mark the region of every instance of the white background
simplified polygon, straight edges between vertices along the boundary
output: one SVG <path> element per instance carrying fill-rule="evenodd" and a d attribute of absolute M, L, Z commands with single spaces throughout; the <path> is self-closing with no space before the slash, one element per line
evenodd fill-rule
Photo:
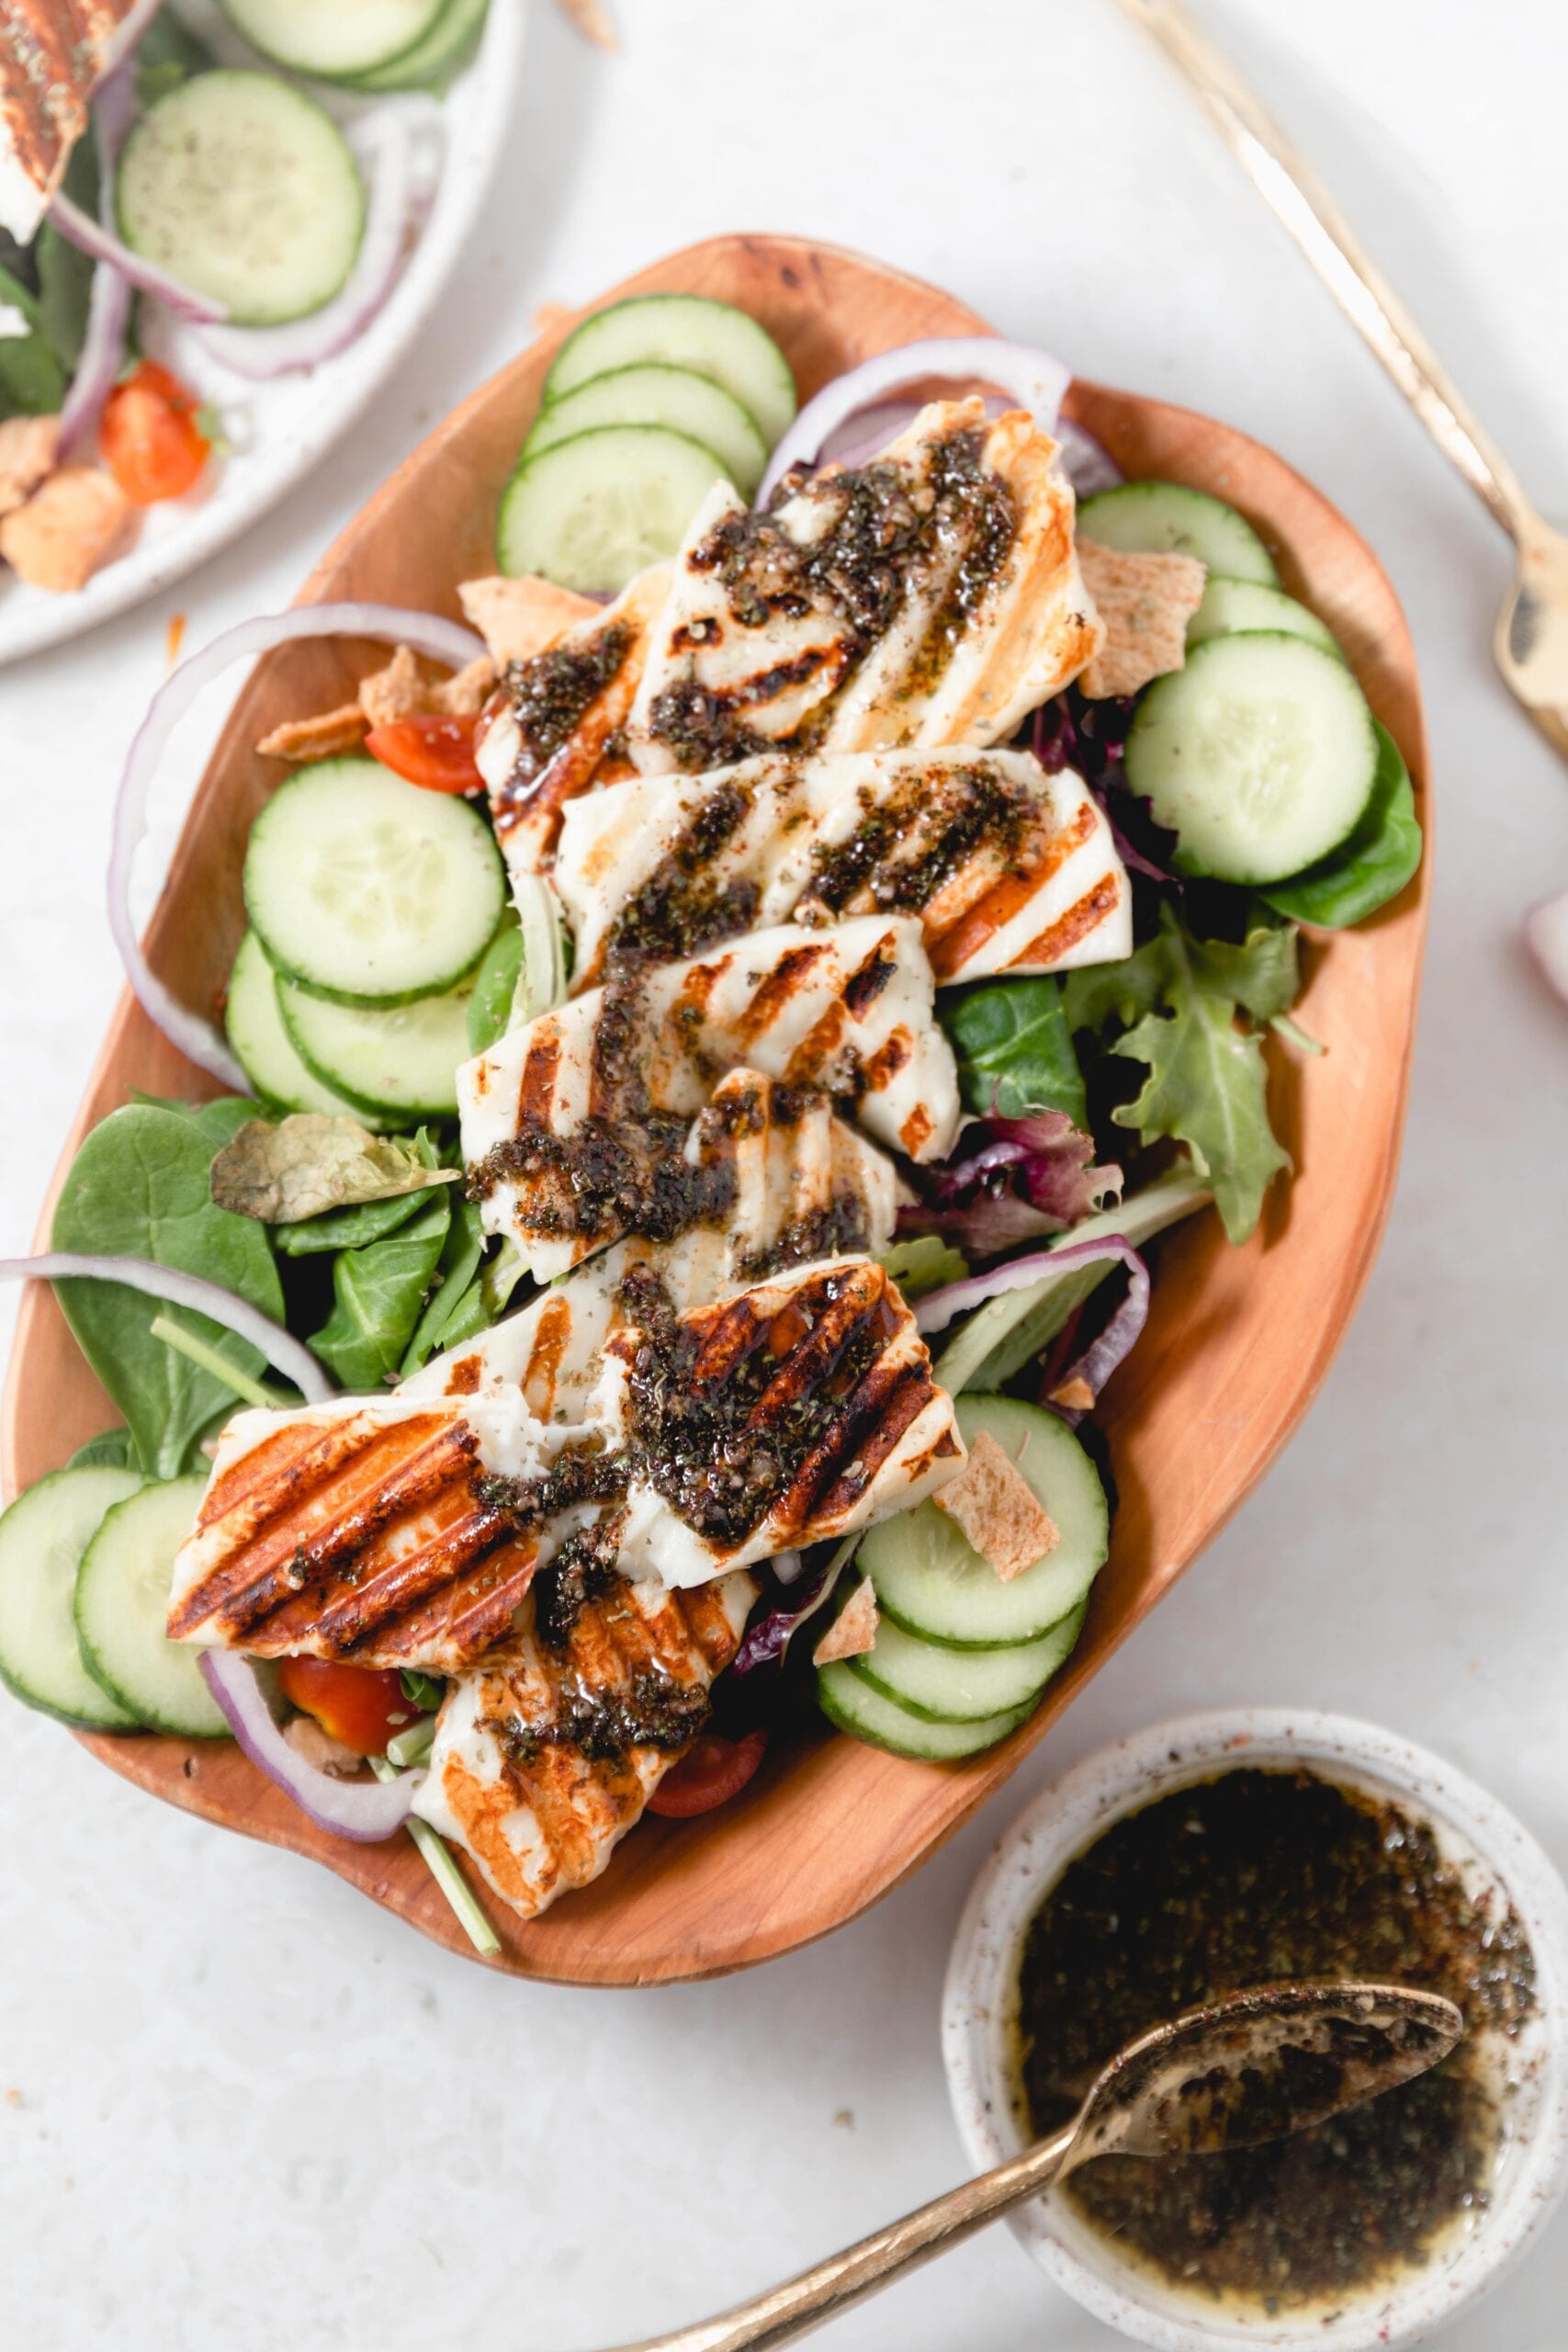
<path fill-rule="evenodd" d="M 940 1976 L 964 1890 L 1012 1806 L 1094 1746 L 1160 1714 L 1222 1702 L 1313 1703 L 1362 1713 L 1437 1747 L 1498 1792 L 1568 1862 L 1568 1581 L 1562 1374 L 1568 1020 L 1521 959 L 1519 912 L 1568 876 L 1568 775 L 1495 684 L 1486 650 L 1507 555 L 1168 74 L 1105 0 L 618 0 L 626 45 L 602 59 L 541 6 L 515 135 L 489 216 L 413 359 L 350 443 L 235 551 L 130 619 L 0 679 L 0 1250 L 22 1247 L 118 985 L 100 903 L 110 795 L 127 735 L 161 673 L 169 612 L 189 615 L 189 643 L 289 597 L 319 549 L 443 410 L 524 342 L 540 300 L 583 300 L 663 250 L 725 228 L 789 228 L 857 245 L 953 288 L 1004 330 L 1055 346 L 1084 372 L 1207 409 L 1274 444 L 1357 519 L 1386 562 L 1412 617 L 1428 701 L 1440 821 L 1435 916 L 1404 1170 L 1382 1263 L 1321 1401 L 1275 1476 L 982 1818 L 886 1904 L 823 1945 L 741 1979 L 654 1994 L 572 1993 L 499 1981 L 435 1951 L 310 1865 L 221 1835 L 139 1797 L 42 1719 L 0 1708 L 0 2287 L 9 2340 L 61 2352 L 107 2343 L 123 2352 L 412 2352 L 439 2342 L 565 2352 L 694 2318 L 948 2185 L 961 2171 L 935 2041 Z M 1310 11 L 1202 0 L 1202 10 L 1334 185 L 1547 506 L 1568 511 L 1562 27 L 1555 0 L 1479 12 L 1465 0 L 1317 0 Z M 843 2352 L 1082 2352 L 1111 2343 L 996 2231 L 839 2326 Z M 1453 2352 L 1558 2352 L 1564 2340 L 1568 2229 L 1562 2224 L 1489 2309 L 1452 2333 Z"/>

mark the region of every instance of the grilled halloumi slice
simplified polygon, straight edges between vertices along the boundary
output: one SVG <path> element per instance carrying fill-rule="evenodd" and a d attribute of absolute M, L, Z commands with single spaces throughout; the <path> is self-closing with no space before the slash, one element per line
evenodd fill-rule
<path fill-rule="evenodd" d="M 538 1915 L 560 1894 L 583 1886 L 600 1875 L 617 1842 L 640 1816 L 649 1794 L 697 1735 L 711 1681 L 735 1657 L 757 1588 L 743 1571 L 686 1594 L 611 1575 L 583 1600 L 571 1622 L 555 1632 L 530 1623 L 501 1656 L 455 1684 L 439 1715 L 428 1774 L 414 1799 L 414 1811 L 469 1854 L 492 1891 L 524 1918 Z"/>
<path fill-rule="evenodd" d="M 619 1424 L 629 1464 L 618 1551 L 626 1571 L 684 1589 L 797 1546 L 837 1538 L 914 1504 L 957 1475 L 965 1457 L 950 1397 L 933 1382 L 928 1349 L 886 1270 L 867 1257 L 846 1257 L 799 1268 L 706 1306 L 671 1315 L 654 1278 L 625 1283 L 628 1322 L 607 1340 L 598 1404 L 605 1424 Z"/>
<path fill-rule="evenodd" d="M 1132 950 L 1131 890 L 1107 818 L 1080 778 L 1069 771 L 1048 776 L 1029 752 L 946 750 L 842 754 L 799 761 L 773 753 L 697 777 L 634 777 L 599 790 L 567 807 L 553 879 L 575 936 L 574 986 L 580 989 L 657 955 L 692 955 L 759 925 L 848 918 L 889 910 L 919 914 L 934 975 L 943 984 L 1004 972 L 1043 972 L 1125 957 Z"/>
<path fill-rule="evenodd" d="M 0 228 L 23 245 L 31 242 L 62 183 L 73 147 L 87 128 L 94 87 L 120 62 L 143 28 L 151 12 L 146 0 L 10 0 L 0 15 Z"/>
<path fill-rule="evenodd" d="M 634 1267 L 654 1274 L 676 1312 L 705 1305 L 779 1268 L 849 1250 L 879 1250 L 892 1238 L 898 1186 L 890 1162 L 832 1116 L 825 1100 L 739 1071 L 722 1082 L 704 1120 L 726 1132 L 736 1177 L 728 1218 L 663 1242 L 623 1241 L 468 1344 L 434 1360 L 389 1396 L 236 1415 L 226 1427 L 197 1528 L 176 1563 L 168 1629 L 175 1637 L 268 1656 L 298 1651 L 367 1665 L 406 1665 L 455 1673 L 505 1636 L 536 1571 L 599 1512 L 593 1502 L 573 1505 L 525 1529 L 475 1488 L 489 1473 L 536 1488 L 572 1446 L 602 1435 L 591 1416 L 606 1340 L 627 1317 L 622 1288 Z"/>
<path fill-rule="evenodd" d="M 431 1362 L 400 1385 L 400 1398 L 461 1397 L 519 1389 L 535 1417 L 545 1423 L 581 1422 L 601 1372 L 604 1341 L 625 1318 L 622 1287 L 634 1266 L 653 1271 L 676 1311 L 704 1306 L 793 1265 L 848 1252 L 882 1250 L 893 1238 L 901 1187 L 891 1163 L 871 1144 L 834 1117 L 827 1099 L 742 1070 L 723 1079 L 695 1126 L 728 1154 L 733 1176 L 722 1221 L 696 1225 L 669 1240 L 623 1239 L 602 1251 L 500 1324 Z"/>
<path fill-rule="evenodd" d="M 284 1411 L 244 1410 L 226 1424 L 195 1530 L 176 1558 L 167 1626 L 171 1638 L 269 1657 L 302 1653 L 367 1666 L 420 1666 L 453 1673 L 504 1635 L 547 1547 L 507 1514 L 478 1499 L 475 1475 L 485 1466 L 525 1479 L 545 1476 L 551 1445 L 516 1390 L 467 1398 L 352 1397 Z"/>
<path fill-rule="evenodd" d="M 595 784 L 629 770 L 616 748 L 630 713 L 649 645 L 650 629 L 666 599 L 670 568 L 661 565 L 637 576 L 611 605 L 569 628 L 541 652 L 508 665 L 502 684 L 482 714 L 476 740 L 476 762 L 487 784 L 495 830 L 510 869 L 515 875 L 540 871 L 553 853 L 563 805 Z"/>
<path fill-rule="evenodd" d="M 980 398 L 931 404 L 873 461 L 854 470 L 825 469 L 764 514 L 748 511 L 727 484 L 715 488 L 691 525 L 647 651 L 626 732 L 631 760 L 644 772 L 707 770 L 771 749 L 824 752 L 996 742 L 1080 672 L 1098 649 L 1102 630 L 1076 561 L 1073 491 L 1055 461 L 1057 445 L 1021 410 L 988 422 Z"/>
<path fill-rule="evenodd" d="M 552 1278 L 629 1230 L 653 1239 L 719 1217 L 732 1170 L 687 1125 L 707 1102 L 721 1074 L 739 1066 L 829 1093 L 878 1140 L 920 1161 L 941 1157 L 954 1140 L 961 1114 L 953 1054 L 934 1016 L 934 982 L 914 919 L 863 918 L 823 931 L 784 926 L 761 932 L 704 957 L 653 967 L 630 982 L 592 989 L 511 1033 L 457 1070 L 463 1154 L 486 1232 L 509 1235 L 539 1281 Z"/>

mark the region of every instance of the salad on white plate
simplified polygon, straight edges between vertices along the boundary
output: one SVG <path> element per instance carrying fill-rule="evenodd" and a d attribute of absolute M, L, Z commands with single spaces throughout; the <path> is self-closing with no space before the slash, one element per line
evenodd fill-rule
<path fill-rule="evenodd" d="M 813 1705 L 851 1736 L 935 1766 L 979 1754 L 1024 1724 L 1073 1650 L 1109 1544 L 1113 1495 L 1095 1406 L 1145 1329 L 1162 1230 L 1213 1205 L 1238 1245 L 1291 1166 L 1269 1122 L 1264 1039 L 1320 1051 L 1293 1023 L 1301 932 L 1359 922 L 1401 892 L 1422 854 L 1411 781 L 1323 619 L 1281 589 L 1265 540 L 1237 510 L 1183 484 L 1122 481 L 1102 449 L 1058 414 L 1069 373 L 1048 355 L 987 337 L 908 345 L 834 380 L 799 415 L 788 363 L 758 322 L 712 300 L 662 294 L 592 313 L 561 345 L 496 517 L 497 573 L 460 590 L 473 631 L 433 613 L 311 605 L 230 632 L 167 681 L 130 749 L 117 819 L 110 920 L 142 1007 L 220 1095 L 124 1104 L 86 1136 L 59 1193 L 50 1255 L 0 1270 L 49 1280 L 121 1421 L 0 1519 L 0 1672 L 22 1699 L 91 1728 L 236 1737 L 330 1835 L 377 1840 L 407 1823 L 479 1947 L 495 1942 L 452 1849 L 523 1919 L 597 1876 L 644 1811 L 686 1818 L 733 1798 L 759 1770 L 780 1712 Z M 337 634 L 396 648 L 339 708 L 299 711 L 255 746 L 277 782 L 252 827 L 222 1030 L 177 1001 L 147 965 L 127 910 L 130 864 L 171 729 L 220 670 L 295 639 Z"/>
<path fill-rule="evenodd" d="M 524 0 L 386 0 L 348 12 L 275 0 L 169 0 L 161 9 L 131 8 L 88 90 L 78 91 L 47 164 L 10 97 L 39 71 L 18 34 L 0 35 L 0 125 L 10 133 L 13 168 L 0 185 L 0 661 L 59 641 L 165 586 L 248 526 L 323 454 L 395 366 L 435 300 L 477 216 L 515 98 Z M 53 98 L 65 59 L 45 61 Z"/>

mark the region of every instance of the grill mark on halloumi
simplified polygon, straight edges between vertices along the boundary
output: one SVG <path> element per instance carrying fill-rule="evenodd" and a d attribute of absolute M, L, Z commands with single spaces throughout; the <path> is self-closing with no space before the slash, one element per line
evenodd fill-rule
<path fill-rule="evenodd" d="M 241 1413 L 227 1426 L 197 1525 L 176 1561 L 167 1627 L 170 1637 L 272 1657 L 299 1652 L 366 1665 L 423 1663 L 439 1671 L 457 1671 L 502 1631 L 535 1573 L 541 1547 L 505 1514 L 479 1506 L 473 1492 L 480 1437 L 472 1415 L 456 1401 L 389 1398 L 275 1413 Z"/>
<path fill-rule="evenodd" d="M 415 1799 L 415 1811 L 470 1854 L 491 1890 L 523 1917 L 536 1917 L 560 1894 L 589 1883 L 601 1873 L 617 1842 L 640 1816 L 649 1794 L 691 1743 L 675 1731 L 682 1717 L 697 1719 L 713 1679 L 735 1656 L 756 1588 L 743 1572 L 704 1590 L 665 1595 L 613 1577 L 606 1590 L 585 1602 L 564 1644 L 551 1650 L 532 1624 L 515 1638 L 505 1657 L 463 1679 L 449 1694 L 438 1721 L 429 1773 Z M 660 1691 L 669 1694 L 662 1746 L 620 1736 L 637 1725 L 638 1693 L 651 1693 L 656 1720 Z"/>
<path fill-rule="evenodd" d="M 574 805 L 565 824 L 554 878 L 575 937 L 577 989 L 637 969 L 650 958 L 695 954 L 743 933 L 752 922 L 829 924 L 876 913 L 919 917 L 933 971 L 944 982 L 1122 958 L 1132 946 L 1130 885 L 1107 818 L 1080 778 L 1069 771 L 1049 776 L 1026 752 L 882 752 L 796 761 L 769 754 L 699 778 L 629 778 Z M 1069 908 L 1093 904 L 1098 922 L 1057 932 Z"/>
<path fill-rule="evenodd" d="M 655 1572 L 669 1585 L 693 1584 L 798 1544 L 828 1540 L 915 1502 L 957 1471 L 964 1457 L 950 1400 L 932 1380 L 929 1355 L 908 1308 L 883 1267 L 867 1259 L 846 1258 L 800 1269 L 716 1305 L 672 1315 L 654 1279 L 626 1281 L 628 1323 L 608 1338 L 603 1353 L 622 1387 L 621 1411 L 632 1454 L 620 1556 L 630 1572 Z"/>
<path fill-rule="evenodd" d="M 820 933 L 786 926 L 757 933 L 716 957 L 653 967 L 633 980 L 590 991 L 504 1037 L 457 1072 L 464 1157 L 486 1231 L 512 1238 L 536 1280 L 549 1280 L 626 1232 L 661 1240 L 725 1214 L 728 1180 L 716 1134 L 687 1131 L 727 1070 L 741 1061 L 763 1075 L 826 1091 L 875 1137 L 923 1158 L 941 1155 L 955 1136 L 960 1109 L 951 1048 L 934 1018 L 933 984 L 915 922 L 900 918 L 854 920 Z"/>
<path fill-rule="evenodd" d="M 852 471 L 828 468 L 783 496 L 767 514 L 750 514 L 722 484 L 701 507 L 673 568 L 667 605 L 654 628 L 627 732 L 631 758 L 645 772 L 706 770 L 773 747 L 812 752 L 997 741 L 1085 667 L 1103 635 L 1073 549 L 1074 495 L 1054 461 L 1057 445 L 1021 411 L 989 423 L 978 398 L 929 405 L 874 461 Z"/>
<path fill-rule="evenodd" d="M 476 759 L 489 789 L 492 819 L 511 871 L 537 872 L 551 859 L 563 808 L 577 795 L 616 773 L 616 746 L 631 710 L 647 650 L 649 627 L 665 600 L 668 569 L 657 567 L 635 579 L 610 606 L 574 625 L 529 660 L 510 663 L 476 730 Z"/>

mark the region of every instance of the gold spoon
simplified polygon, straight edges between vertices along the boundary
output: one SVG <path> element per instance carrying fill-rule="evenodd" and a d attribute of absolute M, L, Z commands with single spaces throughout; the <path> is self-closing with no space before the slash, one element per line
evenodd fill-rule
<path fill-rule="evenodd" d="M 1073 2121 L 1013 2158 L 750 2301 L 682 2330 L 621 2348 L 619 2352 L 764 2352 L 807 2332 L 1050 2187 L 1089 2158 L 1114 2154 L 1156 2157 L 1219 2152 L 1283 2137 L 1411 2079 L 1444 2058 L 1464 2032 L 1462 2015 L 1448 1999 L 1413 1988 L 1343 1982 L 1261 1987 L 1187 2014 L 1131 2041 L 1101 2070 Z"/>
<path fill-rule="evenodd" d="M 1224 140 L 1446 456 L 1517 544 L 1516 579 L 1495 623 L 1493 652 L 1505 682 L 1560 753 L 1568 758 L 1568 538 L 1544 522 L 1510 464 L 1462 397 L 1407 309 L 1362 246 L 1322 185 L 1219 51 L 1202 35 L 1178 0 L 1119 0 L 1124 13 L 1155 40 L 1185 78 Z"/>

